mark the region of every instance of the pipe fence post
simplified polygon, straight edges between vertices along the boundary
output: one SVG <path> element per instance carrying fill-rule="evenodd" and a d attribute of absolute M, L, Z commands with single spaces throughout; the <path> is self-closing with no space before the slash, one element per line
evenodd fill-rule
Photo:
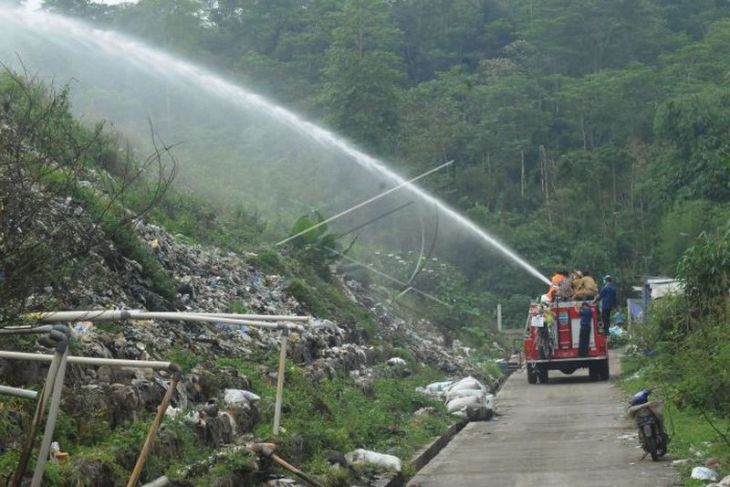
<path fill-rule="evenodd" d="M 280 428 L 281 412 L 283 391 L 287 348 L 288 334 L 288 329 L 283 329 L 281 336 L 280 355 L 277 379 L 275 410 L 273 428 L 273 434 L 278 435 Z"/>
<path fill-rule="evenodd" d="M 59 412 L 61 396 L 63 388 L 67 362 L 68 348 L 66 347 L 60 362 L 57 374 L 54 382 L 49 411 L 35 469 L 31 484 L 31 487 L 40 487 L 44 473 L 45 465 L 49 455 L 50 447 L 55 429 L 56 420 Z"/>
<path fill-rule="evenodd" d="M 45 408 L 56 378 L 59 366 L 64 353 L 56 351 L 52 357 L 44 386 L 39 396 L 27 441 L 22 452 L 13 477 L 10 484 L 14 487 L 20 486 L 27 467 L 28 461 L 32 452 L 35 436 L 39 426 L 45 413 Z"/>

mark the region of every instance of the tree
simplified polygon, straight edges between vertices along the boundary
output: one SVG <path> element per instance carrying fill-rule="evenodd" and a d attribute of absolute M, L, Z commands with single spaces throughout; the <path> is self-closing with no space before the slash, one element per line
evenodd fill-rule
<path fill-rule="evenodd" d="M 90 250 L 96 248 L 96 258 L 109 253 L 109 243 L 99 245 L 105 233 L 121 252 L 133 250 L 124 246 L 136 239 L 129 225 L 132 220 L 140 217 L 162 198 L 175 174 L 174 168 L 162 161 L 168 150 L 163 148 L 139 165 L 129 157 L 121 157 L 118 147 L 111 148 L 112 142 L 103 131 L 103 122 L 87 130 L 70 116 L 67 86 L 57 91 L 37 81 L 7 71 L 0 74 L 0 303 L 0 323 L 12 322 L 27 307 L 27 297 L 40 289 L 50 287 L 58 297 L 72 276 L 84 269 L 86 257 L 94 265 Z M 120 204 L 134 187 L 141 204 L 136 208 L 122 208 Z M 157 178 L 149 182 L 144 178 L 152 171 Z M 117 173 L 114 179 L 100 164 Z M 144 271 L 152 274 L 158 267 L 154 269 L 149 268 Z M 140 257 L 129 253 L 130 257 L 143 261 Z M 92 190 L 89 181 L 96 181 Z"/>
<path fill-rule="evenodd" d="M 730 92 L 722 88 L 712 87 L 696 94 L 680 96 L 664 102 L 657 111 L 655 122 L 655 130 L 666 151 L 653 161 L 651 170 L 656 182 L 654 188 L 660 201 L 667 202 L 686 199 L 705 199 L 716 202 L 725 202 L 730 200 L 730 142 L 727 138 L 730 128 Z"/>
<path fill-rule="evenodd" d="M 325 83 L 322 95 L 322 102 L 326 110 L 327 118 L 332 125 L 365 146 L 383 152 L 392 144 L 398 118 L 399 97 L 403 75 L 400 59 L 397 53 L 401 45 L 401 33 L 393 24 L 388 14 L 389 8 L 387 2 L 374 2 L 363 0 L 348 0 L 341 13 L 336 14 L 339 26 L 333 31 L 333 41 L 327 52 L 327 63 L 324 73 Z"/>

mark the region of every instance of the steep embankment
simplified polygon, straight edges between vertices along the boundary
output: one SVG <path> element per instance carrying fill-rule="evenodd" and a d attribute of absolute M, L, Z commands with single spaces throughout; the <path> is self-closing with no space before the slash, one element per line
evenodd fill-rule
<path fill-rule="evenodd" d="M 184 374 L 173 395 L 171 408 L 141 478 L 146 482 L 166 474 L 175 485 L 258 485 L 276 474 L 267 458 L 258 458 L 244 445 L 263 440 L 275 441 L 281 455 L 335 486 L 367 481 L 368 473 L 330 466 L 327 460 L 342 463 L 342 453 L 361 447 L 395 455 L 405 460 L 453 421 L 441 403 L 415 392 L 415 386 L 472 373 L 492 385 L 494 365 L 485 360 L 478 369 L 467 357 L 468 350 L 458 345 L 446 348 L 440 335 L 414 312 L 377 298 L 387 291 L 347 278 L 301 248 L 255 254 L 243 250 L 254 246 L 236 245 L 237 253 L 194 242 L 193 236 L 208 235 L 230 243 L 231 233 L 218 219 L 216 208 L 201 210 L 195 201 L 181 193 L 165 194 L 175 169 L 164 162 L 168 151 L 161 149 L 140 163 L 100 126 L 85 129 L 69 115 L 66 90 L 57 91 L 6 72 L 0 76 L 0 326 L 19 323 L 26 312 L 68 309 L 132 309 L 310 315 L 316 326 L 289 335 L 281 435 L 273 436 L 272 425 L 279 345 L 279 333 L 247 327 L 159 321 L 104 323 L 70 323 L 70 354 L 121 359 L 170 360 L 180 365 Z M 55 436 L 66 461 L 48 464 L 44 485 L 124 485 L 172 375 L 166 371 L 70 365 L 67 371 Z M 29 430 L 34 404 L 28 400 L 0 398 L 0 477 L 12 474 Z M 0 384 L 40 389 L 48 370 L 43 364 L 0 359 Z M 51 352 L 37 336 L 2 336 L 0 349 Z M 145 221 L 145 215 L 186 230 L 189 236 L 173 234 Z M 233 401 L 225 389 L 241 389 L 254 393 Z M 499 345 L 481 347 L 480 356 L 499 351 Z M 257 226 L 233 234 L 251 236 Z M 237 228 L 250 221 L 239 217 Z"/>
<path fill-rule="evenodd" d="M 326 450 L 348 451 L 356 447 L 372 448 L 406 458 L 432 437 L 441 433 L 450 422 L 441 405 L 414 392 L 415 386 L 443 378 L 475 374 L 491 382 L 462 355 L 444 347 L 440 336 L 425 322 L 394 314 L 399 310 L 383 305 L 360 283 L 332 278 L 331 283 L 315 282 L 296 292 L 323 299 L 323 289 L 340 300 L 341 321 L 314 316 L 318 328 L 290 335 L 283 424 L 286 431 L 277 440 L 283 455 L 317 473 L 348 484 L 351 473 L 331 470 L 323 460 Z M 72 323 L 72 354 L 129 359 L 169 359 L 181 364 L 185 373 L 172 402 L 180 411 L 176 420 L 168 419 L 143 477 L 148 480 L 163 474 L 187 478 L 184 485 L 207 485 L 228 479 L 233 482 L 257 482 L 267 477 L 268 467 L 239 452 L 211 471 L 206 466 L 186 471 L 184 466 L 197 464 L 222 447 L 270 437 L 279 334 L 253 328 L 156 321 L 129 323 Z M 159 227 L 139 221 L 133 225 L 141 245 L 147 248 L 177 291 L 171 300 L 153 291 L 144 266 L 120 252 L 101 230 L 94 234 L 81 271 L 60 290 L 46 285 L 27 297 L 28 309 L 182 309 L 198 311 L 227 311 L 278 314 L 309 314 L 309 309 L 291 294 L 293 278 L 261 271 L 254 263 L 261 259 L 252 253 L 244 257 L 212 247 L 184 243 Z M 64 451 L 70 452 L 70 461 L 60 467 L 51 466 L 50 485 L 105 485 L 121 483 L 131 468 L 154 409 L 163 396 L 169 376 L 166 372 L 72 366 L 67 378 L 56 439 Z M 3 400 L 0 440 L 4 449 L 3 472 L 9 473 L 24 438 L 30 405 L 19 400 Z M 1 361 L 0 383 L 25 387 L 40 385 L 45 376 L 44 366 L 15 361 Z M 59 197 L 52 205 L 67 217 L 60 223 L 69 235 L 90 225 L 81 201 Z M 233 405 L 223 402 L 224 389 L 247 389 L 261 396 L 261 400 Z M 44 351 L 36 342 L 26 339 L 5 340 L 4 348 Z M 394 355 L 405 359 L 406 366 L 387 366 L 385 361 Z M 420 417 L 412 413 L 430 406 Z M 271 268 L 272 253 L 264 259 Z"/>

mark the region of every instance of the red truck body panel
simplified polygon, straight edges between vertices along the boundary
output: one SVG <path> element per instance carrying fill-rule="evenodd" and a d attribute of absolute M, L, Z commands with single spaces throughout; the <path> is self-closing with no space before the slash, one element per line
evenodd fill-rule
<path fill-rule="evenodd" d="M 528 369 L 528 374 L 542 372 L 544 376 L 543 382 L 547 380 L 547 369 L 557 369 L 569 374 L 579 368 L 586 367 L 591 368 L 591 375 L 606 380 L 608 379 L 608 349 L 607 336 L 601 332 L 598 309 L 596 305 L 590 304 L 593 316 L 589 342 L 588 355 L 583 357 L 579 357 L 580 311 L 581 301 L 557 301 L 550 304 L 555 320 L 553 325 L 555 334 L 554 347 L 551 352 L 547 354 L 539 347 L 538 333 L 544 333 L 543 328 L 531 326 L 531 317 L 528 316 L 524 337 L 524 354 Z"/>

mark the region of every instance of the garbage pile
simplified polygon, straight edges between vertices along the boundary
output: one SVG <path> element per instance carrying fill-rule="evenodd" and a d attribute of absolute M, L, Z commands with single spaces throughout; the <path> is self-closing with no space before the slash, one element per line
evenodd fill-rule
<path fill-rule="evenodd" d="M 457 381 L 436 382 L 423 387 L 416 388 L 417 392 L 444 399 L 447 410 L 450 414 L 468 419 L 470 421 L 490 420 L 494 413 L 494 397 L 480 381 L 471 376 L 469 376 Z"/>

